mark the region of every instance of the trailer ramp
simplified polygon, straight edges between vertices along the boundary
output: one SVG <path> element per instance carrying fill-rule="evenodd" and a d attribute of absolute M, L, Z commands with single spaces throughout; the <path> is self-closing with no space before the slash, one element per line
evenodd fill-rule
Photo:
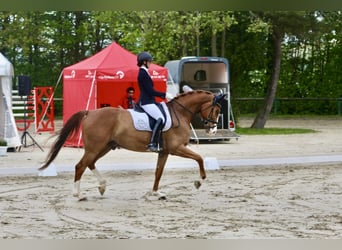
<path fill-rule="evenodd" d="M 233 131 L 232 131 L 228 129 L 218 129 L 216 134 L 215 135 L 211 135 L 206 133 L 205 129 L 193 129 L 191 133 L 191 135 L 190 140 L 195 141 L 205 140 L 210 141 L 220 140 L 223 141 L 223 140 L 230 141 L 231 139 L 235 139 L 238 140 L 240 136 Z"/>

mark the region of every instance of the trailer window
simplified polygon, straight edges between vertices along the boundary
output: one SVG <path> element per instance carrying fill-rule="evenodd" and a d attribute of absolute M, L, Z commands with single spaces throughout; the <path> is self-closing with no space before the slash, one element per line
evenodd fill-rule
<path fill-rule="evenodd" d="M 206 71 L 204 70 L 197 70 L 194 75 L 194 80 L 197 81 L 206 81 Z"/>

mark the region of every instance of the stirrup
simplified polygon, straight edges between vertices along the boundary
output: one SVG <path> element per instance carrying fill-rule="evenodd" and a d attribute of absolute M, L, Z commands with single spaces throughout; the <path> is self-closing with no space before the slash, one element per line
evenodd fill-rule
<path fill-rule="evenodd" d="M 155 152 L 161 152 L 163 149 L 159 147 L 160 146 L 155 144 L 155 143 L 152 143 L 148 144 L 148 151 Z"/>

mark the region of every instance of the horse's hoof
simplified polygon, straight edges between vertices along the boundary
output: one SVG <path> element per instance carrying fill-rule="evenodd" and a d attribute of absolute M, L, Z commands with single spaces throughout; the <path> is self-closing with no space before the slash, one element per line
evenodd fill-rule
<path fill-rule="evenodd" d="M 195 180 L 194 185 L 196 188 L 197 189 L 199 189 L 201 185 L 201 182 L 200 181 L 196 181 Z"/>
<path fill-rule="evenodd" d="M 99 187 L 98 188 L 99 191 L 101 195 L 103 195 L 106 189 L 106 181 L 104 180 L 103 179 L 100 183 Z"/>
<path fill-rule="evenodd" d="M 77 200 L 79 201 L 83 201 L 87 200 L 87 197 L 82 195 L 78 193 L 74 193 L 73 196 L 79 199 Z"/>
<path fill-rule="evenodd" d="M 82 196 L 78 198 L 78 201 L 86 201 L 87 199 L 87 197 L 86 196 Z"/>
<path fill-rule="evenodd" d="M 107 188 L 103 186 L 99 186 L 98 189 L 101 195 L 103 195 L 106 189 Z"/>
<path fill-rule="evenodd" d="M 166 200 L 166 195 L 162 193 L 157 191 L 153 191 L 152 194 L 153 196 L 157 196 L 158 198 L 158 200 Z"/>

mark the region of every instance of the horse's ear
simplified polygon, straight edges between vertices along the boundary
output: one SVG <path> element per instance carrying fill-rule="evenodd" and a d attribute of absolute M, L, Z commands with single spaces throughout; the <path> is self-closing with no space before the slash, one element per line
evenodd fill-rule
<path fill-rule="evenodd" d="M 222 102 L 223 98 L 224 100 L 227 95 L 227 93 L 223 94 L 215 95 L 214 102 L 214 104 L 218 104 Z"/>

